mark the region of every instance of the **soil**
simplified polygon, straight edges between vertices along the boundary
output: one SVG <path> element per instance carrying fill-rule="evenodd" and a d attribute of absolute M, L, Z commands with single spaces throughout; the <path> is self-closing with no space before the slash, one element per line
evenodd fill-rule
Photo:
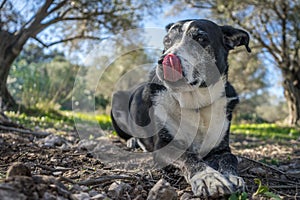
<path fill-rule="evenodd" d="M 61 135 L 51 135 L 40 138 L 27 134 L 21 134 L 14 132 L 0 131 L 0 199 L 77 199 L 81 200 L 92 199 L 114 199 L 139 200 L 146 199 L 157 182 L 163 182 L 164 187 L 169 188 L 168 192 L 173 195 L 172 199 L 200 199 L 192 195 L 191 188 L 180 174 L 179 170 L 170 166 L 160 169 L 156 169 L 151 166 L 151 159 L 148 154 L 139 153 L 135 160 L 126 162 L 131 154 L 125 155 L 126 145 L 116 137 L 102 137 L 95 141 L 80 140 L 75 130 Z M 283 199 L 300 199 L 300 140 L 284 141 L 277 141 L 255 138 L 242 135 L 232 135 L 231 141 L 232 151 L 239 156 L 239 171 L 246 183 L 247 199 L 270 199 L 267 194 L 274 194 Z M 254 195 L 258 188 L 258 184 L 254 182 L 257 177 L 270 192 L 263 195 Z"/>

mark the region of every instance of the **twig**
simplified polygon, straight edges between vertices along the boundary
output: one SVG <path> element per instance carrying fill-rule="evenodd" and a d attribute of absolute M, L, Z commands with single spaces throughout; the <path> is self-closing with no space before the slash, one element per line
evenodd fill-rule
<path fill-rule="evenodd" d="M 63 181 L 68 182 L 73 184 L 77 183 L 75 181 L 71 179 L 64 176 L 60 176 L 58 179 L 59 181 Z"/>
<path fill-rule="evenodd" d="M 94 185 L 101 184 L 105 182 L 110 181 L 117 179 L 130 180 L 135 180 L 138 178 L 134 177 L 125 176 L 117 175 L 111 175 L 109 176 L 105 176 L 95 179 L 90 179 L 78 182 L 79 185 L 83 185 L 88 186 Z"/>
<path fill-rule="evenodd" d="M 279 190 L 274 190 L 277 194 L 287 197 L 289 199 L 300 199 L 300 197 L 297 192 L 295 195 L 293 195 L 287 194 Z"/>
<path fill-rule="evenodd" d="M 257 176 L 246 174 L 241 174 L 242 177 L 247 178 L 256 178 Z"/>
<path fill-rule="evenodd" d="M 55 168 L 44 165 L 38 164 L 36 164 L 36 167 L 42 168 L 42 169 L 53 172 L 62 171 L 63 172 L 64 171 L 68 171 L 73 169 L 71 168 Z"/>
<path fill-rule="evenodd" d="M 48 171 L 53 172 L 55 171 L 55 168 L 50 167 L 45 165 L 37 164 L 36 163 L 36 167 L 38 167 Z"/>
<path fill-rule="evenodd" d="M 296 189 L 300 187 L 297 185 L 292 185 L 294 186 L 290 185 L 282 185 L 270 186 L 269 184 L 269 188 L 274 189 Z"/>
<path fill-rule="evenodd" d="M 242 159 L 246 159 L 247 160 L 263 166 L 267 168 L 269 168 L 281 174 L 283 174 L 287 176 L 285 172 L 282 171 L 271 166 L 258 161 L 256 161 L 252 159 L 242 156 L 238 156 L 242 158 Z"/>
<path fill-rule="evenodd" d="M 281 182 L 289 184 L 293 184 L 297 185 L 298 183 L 293 181 L 285 180 L 278 179 L 274 178 L 267 178 L 267 180 L 272 181 Z M 299 186 L 300 188 L 300 185 Z"/>
<path fill-rule="evenodd" d="M 32 135 L 36 137 L 45 137 L 51 134 L 52 133 L 44 132 L 36 132 L 28 130 L 17 128 L 4 126 L 0 125 L 0 129 L 3 130 L 7 131 L 11 131 L 23 134 L 27 134 Z"/>

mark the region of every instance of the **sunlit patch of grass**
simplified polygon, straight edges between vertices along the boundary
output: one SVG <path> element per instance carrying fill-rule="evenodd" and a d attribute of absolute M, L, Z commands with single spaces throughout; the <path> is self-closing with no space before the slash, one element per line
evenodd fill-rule
<path fill-rule="evenodd" d="M 94 115 L 90 113 L 81 113 L 69 111 L 54 111 L 34 110 L 29 112 L 19 113 L 10 111 L 4 113 L 16 123 L 28 128 L 34 129 L 38 128 L 39 129 L 46 129 L 53 128 L 57 130 L 61 130 L 68 131 L 74 130 L 75 122 L 85 123 L 86 125 L 93 123 L 99 123 L 100 127 L 105 130 L 112 130 L 111 120 L 109 115 Z"/>
<path fill-rule="evenodd" d="M 73 119 L 63 115 L 55 110 L 55 113 L 50 111 L 46 111 L 38 110 L 41 112 L 33 112 L 19 113 L 10 111 L 5 113 L 12 121 L 25 127 L 33 129 L 45 129 L 52 128 L 69 131 L 67 130 L 73 130 Z"/>
<path fill-rule="evenodd" d="M 101 114 L 103 115 L 96 115 L 89 113 L 85 113 L 75 112 L 72 114 L 75 119 L 75 121 L 80 121 L 82 123 L 95 123 L 95 122 L 99 123 L 100 127 L 104 130 L 111 130 L 112 128 L 112 124 L 111 119 L 109 115 Z"/>
<path fill-rule="evenodd" d="M 231 132 L 237 134 L 243 134 L 252 136 L 261 137 L 268 139 L 296 139 L 300 137 L 300 129 L 295 127 L 284 126 L 276 124 L 271 124 L 264 123 L 260 124 L 235 124 L 231 125 Z"/>

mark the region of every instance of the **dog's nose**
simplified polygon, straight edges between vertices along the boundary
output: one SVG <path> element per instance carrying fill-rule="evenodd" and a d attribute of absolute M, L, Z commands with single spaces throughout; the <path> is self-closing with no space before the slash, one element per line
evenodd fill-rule
<path fill-rule="evenodd" d="M 162 55 L 158 61 L 158 64 L 162 65 L 165 55 L 164 55 L 163 56 Z"/>

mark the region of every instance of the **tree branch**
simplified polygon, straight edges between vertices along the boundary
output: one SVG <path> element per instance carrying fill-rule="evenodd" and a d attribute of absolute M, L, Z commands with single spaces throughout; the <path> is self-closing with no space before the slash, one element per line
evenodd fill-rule
<path fill-rule="evenodd" d="M 39 11 L 36 13 L 34 23 L 33 21 L 32 26 L 36 25 L 41 23 L 41 22 L 45 17 L 49 15 L 49 13 L 47 11 L 49 7 L 50 7 L 53 2 L 53 0 L 46 0 L 45 4 L 41 7 Z"/>
<path fill-rule="evenodd" d="M 3 0 L 3 1 L 0 5 L 0 11 L 2 9 L 7 1 L 8 0 Z"/>
<path fill-rule="evenodd" d="M 268 24 L 263 21 L 262 16 L 263 12 L 258 18 L 259 18 L 260 22 L 262 25 L 264 29 L 264 33 L 265 32 L 267 37 L 271 44 L 271 48 L 273 48 L 273 50 L 277 53 L 279 54 L 283 51 L 280 51 L 276 45 L 273 40 L 274 36 L 273 38 L 274 33 L 272 34 L 269 30 L 267 26 Z M 266 16 L 268 15 L 265 16 L 270 18 L 270 16 Z"/>
<path fill-rule="evenodd" d="M 188 0 L 185 0 L 186 4 L 187 4 L 194 8 L 209 9 L 211 9 L 215 6 L 209 2 L 205 2 L 205 3 L 211 5 L 209 6 L 202 5 L 202 2 L 201 4 L 197 4 L 192 1 Z"/>
<path fill-rule="evenodd" d="M 23 129 L 12 127 L 10 127 L 4 126 L 0 124 L 0 130 L 10 131 L 19 133 L 23 134 L 27 134 L 28 136 L 28 134 L 32 135 L 36 137 L 45 137 L 51 134 L 52 133 L 44 132 L 37 132 L 29 130 Z"/>
<path fill-rule="evenodd" d="M 33 39 L 34 39 L 42 45 L 42 46 L 47 48 L 60 43 L 64 43 L 70 41 L 72 41 L 77 39 L 81 39 L 98 40 L 102 40 L 106 38 L 102 38 L 93 36 L 77 35 L 79 36 L 70 37 L 65 39 L 58 40 L 47 44 L 42 41 L 38 38 L 37 37 L 33 37 Z"/>
<path fill-rule="evenodd" d="M 58 5 L 49 11 L 48 10 L 48 14 L 50 14 L 56 11 L 65 5 L 66 2 L 67 4 L 67 0 L 65 0 L 61 2 L 57 4 Z"/>

